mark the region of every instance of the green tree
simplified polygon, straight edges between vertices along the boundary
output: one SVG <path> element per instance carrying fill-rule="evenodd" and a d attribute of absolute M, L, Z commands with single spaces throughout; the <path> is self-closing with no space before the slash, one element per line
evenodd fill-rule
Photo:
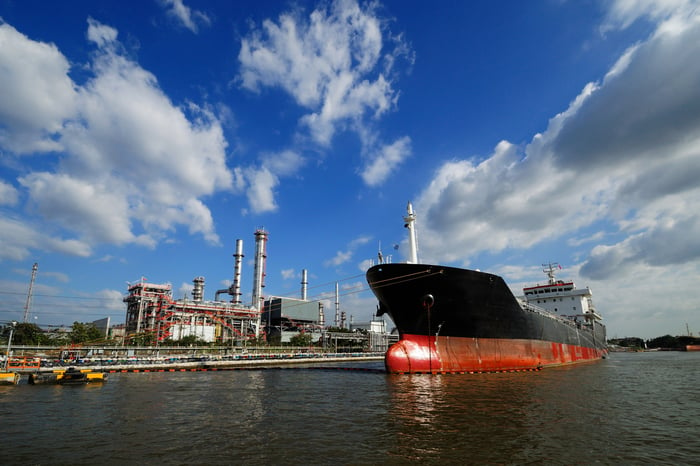
<path fill-rule="evenodd" d="M 189 335 L 182 338 L 178 341 L 176 342 L 180 345 L 193 346 L 197 346 L 206 345 L 207 343 L 202 340 L 198 337 L 194 335 Z"/>
<path fill-rule="evenodd" d="M 76 321 L 72 324 L 72 329 L 69 335 L 70 343 L 74 344 L 79 343 L 84 343 L 95 342 L 99 340 L 103 340 L 104 336 L 100 330 L 92 323 L 80 323 Z"/>
<path fill-rule="evenodd" d="M 675 349 L 680 347 L 678 340 L 678 338 L 670 335 L 665 335 L 653 339 L 648 342 L 648 347 L 653 348 L 670 348 Z"/>
<path fill-rule="evenodd" d="M 302 332 L 290 338 L 290 345 L 295 346 L 301 347 L 305 347 L 310 346 L 312 341 L 312 336 L 308 333 Z"/>
<path fill-rule="evenodd" d="M 18 323 L 15 327 L 12 344 L 15 345 L 40 345 L 48 343 L 48 339 L 44 333 L 36 324 L 28 323 Z"/>

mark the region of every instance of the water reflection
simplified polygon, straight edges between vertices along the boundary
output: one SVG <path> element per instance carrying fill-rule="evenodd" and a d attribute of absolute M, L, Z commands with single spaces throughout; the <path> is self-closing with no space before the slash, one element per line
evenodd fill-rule
<path fill-rule="evenodd" d="M 572 368 L 547 369 L 539 372 L 467 375 L 392 375 L 370 372 L 302 370 L 275 370 L 186 373 L 115 374 L 106 384 L 92 387 L 30 386 L 0 387 L 0 418 L 3 422 L 3 464 L 141 464 L 354 464 L 638 464 L 698 464 L 700 418 L 696 415 L 700 396 L 700 354 L 644 354 L 621 355 L 604 362 Z"/>
<path fill-rule="evenodd" d="M 396 448 L 390 452 L 395 459 L 439 463 L 466 460 L 470 463 L 481 463 L 530 461 L 542 457 L 543 452 L 552 448 L 554 439 L 549 434 L 562 426 L 571 414 L 571 392 L 561 386 L 561 377 L 553 377 L 550 369 L 549 374 L 542 372 L 460 375 L 419 375 L 390 377 L 389 387 L 392 397 L 391 417 L 395 420 Z M 543 435 L 543 423 L 548 426 Z"/>

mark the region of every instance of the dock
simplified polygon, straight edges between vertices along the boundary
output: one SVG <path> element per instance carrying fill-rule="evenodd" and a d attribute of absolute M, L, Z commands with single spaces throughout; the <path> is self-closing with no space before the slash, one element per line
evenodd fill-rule
<path fill-rule="evenodd" d="M 36 374 L 45 374 L 62 373 L 70 366 L 83 372 L 108 374 L 119 373 L 184 372 L 198 372 L 236 370 L 277 369 L 305 366 L 314 367 L 329 367 L 340 364 L 358 362 L 376 362 L 384 360 L 384 352 L 378 353 L 286 353 L 264 354 L 238 354 L 229 356 L 211 357 L 170 357 L 117 360 L 103 359 L 90 361 L 86 363 L 47 367 L 36 363 L 29 366 L 22 367 L 15 365 L 12 372 L 0 373 L 0 383 L 9 384 L 19 384 Z"/>

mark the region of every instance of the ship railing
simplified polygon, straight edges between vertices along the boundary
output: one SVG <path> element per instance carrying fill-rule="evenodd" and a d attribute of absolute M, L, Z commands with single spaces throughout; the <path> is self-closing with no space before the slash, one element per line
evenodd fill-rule
<path fill-rule="evenodd" d="M 556 320 L 569 326 L 573 328 L 581 328 L 581 325 L 587 325 L 584 323 L 580 322 L 554 314 L 547 310 L 543 308 L 536 306 L 525 301 L 520 301 L 520 304 L 523 309 L 527 311 L 536 313 L 543 316 L 551 319 Z"/>

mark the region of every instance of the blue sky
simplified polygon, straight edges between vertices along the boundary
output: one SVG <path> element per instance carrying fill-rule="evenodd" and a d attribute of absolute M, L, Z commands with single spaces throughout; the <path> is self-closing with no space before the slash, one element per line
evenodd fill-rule
<path fill-rule="evenodd" d="M 612 1 L 354 2 L 227 2 L 186 0 L 53 2 L 0 0 L 0 321 L 22 318 L 33 262 L 39 263 L 30 320 L 44 326 L 111 318 L 123 323 L 126 285 L 143 277 L 154 283 L 172 283 L 177 298 L 191 291 L 193 277 L 205 276 L 207 300 L 232 280 L 235 239 L 244 239 L 243 291 L 250 299 L 255 230 L 263 226 L 269 233 L 265 295 L 298 296 L 302 269 L 309 270 L 309 297 L 325 300 L 332 317 L 335 281 L 340 283 L 342 309 L 356 321 L 368 321 L 377 304 L 364 282 L 364 272 L 380 246 L 398 262 L 404 259 L 402 216 L 410 199 L 416 211 L 420 261 L 481 269 L 502 275 L 518 295 L 523 286 L 545 281 L 540 265 L 554 260 L 563 266 L 560 277 L 591 288 L 610 337 L 632 335 L 646 337 L 700 331 L 700 259 L 700 7 L 692 1 Z"/>

